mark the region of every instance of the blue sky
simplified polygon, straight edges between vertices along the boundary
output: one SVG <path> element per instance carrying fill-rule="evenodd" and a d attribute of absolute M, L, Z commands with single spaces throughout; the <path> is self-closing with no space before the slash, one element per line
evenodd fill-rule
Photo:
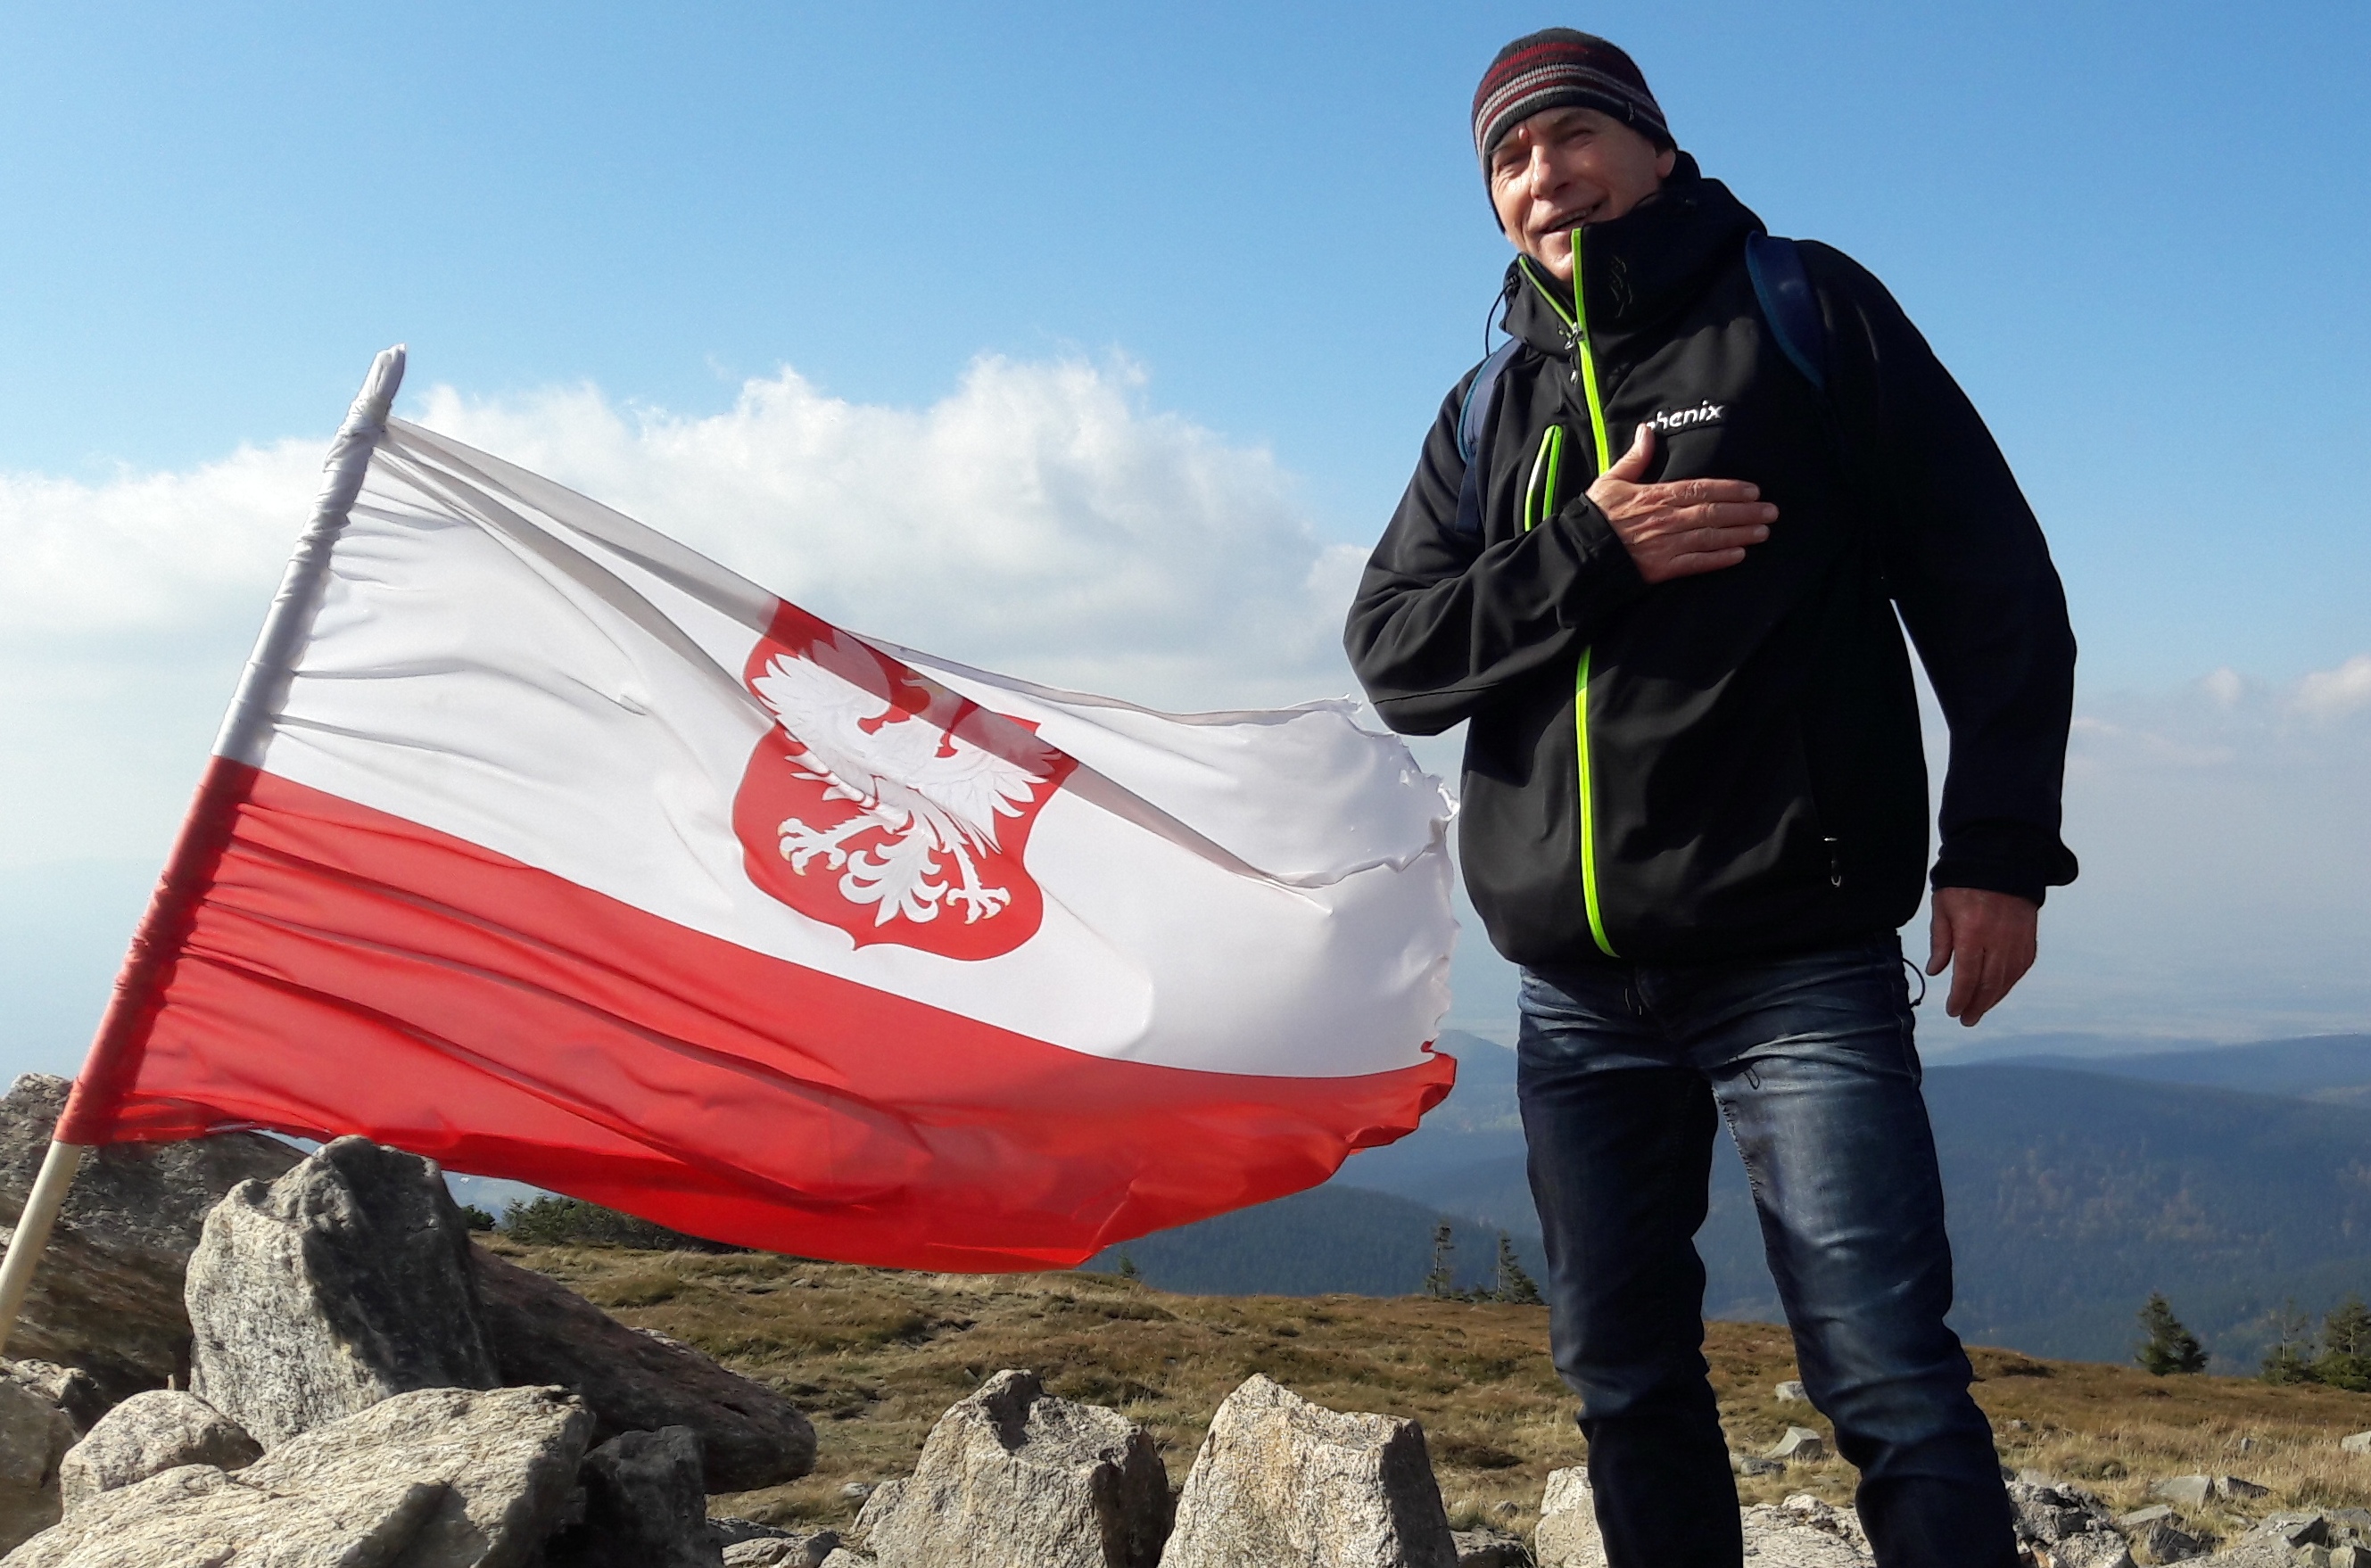
<path fill-rule="evenodd" d="M 1608 31 L 1640 59 L 1681 141 L 1779 231 L 1837 243 L 1884 277 L 1984 409 L 2050 531 L 2077 617 L 2088 719 L 2112 753 L 2083 809 L 2104 852 L 2068 906 L 2064 997 L 2024 1025 L 2115 1027 L 2085 996 L 2146 996 L 2229 1034 L 2371 1020 L 2371 990 L 2329 980 L 2371 940 L 2371 847 L 2352 796 L 2370 749 L 2349 663 L 2371 651 L 2371 511 L 2355 469 L 2371 438 L 2371 115 L 2359 84 L 2371 10 L 2342 5 L 1917 7 L 1710 4 L 1585 14 L 1487 3 L 1446 6 L 736 6 L 10 7 L 0 101 L 0 533 L 44 506 L 135 507 L 169 490 L 204 530 L 203 477 L 239 453 L 317 451 L 376 348 L 410 341 L 411 401 L 534 446 L 572 483 L 634 488 L 634 460 L 554 432 L 731 416 L 748 384 L 782 375 L 855 409 L 953 408 L 978 362 L 1093 367 L 1147 434 L 1223 457 L 1240 494 L 1324 548 L 1372 541 L 1441 392 L 1475 356 L 1505 249 L 1486 212 L 1464 124 L 1474 78 L 1506 37 L 1556 20 Z M 161 847 L 275 571 L 249 562 L 206 582 L 214 618 L 58 617 L 5 635 L 16 760 L 0 763 L 0 920 L 75 956 L 0 961 L 0 990 L 51 997 L 59 965 L 104 975 L 123 905 Z M 1022 649 L 988 618 L 942 651 L 1040 663 L 1137 697 L 1130 648 Z M 1310 690 L 1267 692 L 1254 649 L 1192 686 L 1215 700 L 1338 690 L 1335 665 L 1274 663 Z M 128 665 L 163 649 L 185 676 L 129 686 Z M 139 732 L 83 711 L 141 691 Z M 871 628 L 899 607 L 850 590 L 839 607 Z M 2269 964 L 2305 977 L 2250 1002 Z M 68 931 L 53 913 L 79 899 L 104 908 Z M 1024 374 L 1000 395 L 1061 400 Z"/>

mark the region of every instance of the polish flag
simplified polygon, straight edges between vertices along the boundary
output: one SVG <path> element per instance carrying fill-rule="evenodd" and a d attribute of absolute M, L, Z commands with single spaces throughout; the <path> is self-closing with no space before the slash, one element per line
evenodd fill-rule
<path fill-rule="evenodd" d="M 1429 1048 L 1445 1005 L 1452 930 L 1445 796 L 1394 738 L 1359 728 L 1347 704 L 1176 716 L 989 674 L 840 630 L 606 506 L 387 414 L 403 362 L 389 350 L 342 428 L 319 500 L 56 1137 L 64 1145 L 170 1139 L 249 1126 L 320 1138 L 356 1132 L 470 1171 L 529 1182 L 720 1240 L 850 1262 L 974 1271 L 1071 1266 L 1115 1242 L 1302 1189 L 1327 1178 L 1349 1152 L 1401 1137 L 1450 1090 L 1455 1064 Z"/>

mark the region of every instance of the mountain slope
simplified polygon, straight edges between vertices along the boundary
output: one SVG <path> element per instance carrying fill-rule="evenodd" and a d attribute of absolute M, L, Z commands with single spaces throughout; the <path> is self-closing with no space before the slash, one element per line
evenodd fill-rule
<path fill-rule="evenodd" d="M 2371 1034 L 2340 1034 L 2271 1041 L 2250 1044 L 2099 1058 L 2048 1055 L 2007 1058 L 1992 1065 L 2060 1067 L 2141 1080 L 2197 1085 L 2353 1104 L 2371 1102 Z"/>

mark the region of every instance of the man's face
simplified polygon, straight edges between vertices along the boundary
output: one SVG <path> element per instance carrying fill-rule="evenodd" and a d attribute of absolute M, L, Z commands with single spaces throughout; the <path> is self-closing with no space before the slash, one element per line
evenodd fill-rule
<path fill-rule="evenodd" d="M 1566 107 L 1541 111 L 1518 124 L 1492 152 L 1487 172 L 1489 194 L 1509 240 L 1561 281 L 1572 280 L 1570 233 L 1575 226 L 1618 218 L 1656 191 L 1675 166 L 1676 150 L 1658 150 L 1647 137 L 1593 108 Z"/>

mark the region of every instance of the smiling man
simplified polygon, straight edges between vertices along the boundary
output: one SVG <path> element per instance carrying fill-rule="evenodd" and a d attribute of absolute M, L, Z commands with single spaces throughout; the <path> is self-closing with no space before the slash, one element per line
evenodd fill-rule
<path fill-rule="evenodd" d="M 1739 1563 L 1737 1495 L 1701 1349 L 1704 1272 L 1692 1239 L 1706 1215 L 1711 1145 L 1724 1120 L 1744 1158 L 1805 1386 L 1862 1476 L 1857 1503 L 1879 1564 L 2007 1568 L 2017 1560 L 2007 1499 L 1962 1347 L 1947 1327 L 1951 1264 L 1899 933 L 1933 883 L 1928 974 L 1951 970 L 1947 1013 L 1972 1026 L 2030 967 L 2043 893 L 2076 872 L 2058 831 L 2075 651 L 2061 589 L 2038 525 L 1982 420 L 1879 282 L 1836 250 L 1769 238 L 1758 219 L 1678 148 L 1637 65 L 1603 39 L 1550 29 L 1502 50 L 1475 96 L 1473 134 L 1498 222 L 1518 252 L 1502 292 L 1509 342 L 1452 389 L 1350 611 L 1347 647 L 1381 714 L 1406 733 L 1468 724 L 1459 836 L 1467 886 L 1498 949 L 1522 967 L 1518 1085 L 1548 1260 L 1555 1364 L 1579 1396 L 1598 1515 L 1613 1568 Z M 1926 779 L 1905 626 L 1951 732 L 1932 866 Z"/>

